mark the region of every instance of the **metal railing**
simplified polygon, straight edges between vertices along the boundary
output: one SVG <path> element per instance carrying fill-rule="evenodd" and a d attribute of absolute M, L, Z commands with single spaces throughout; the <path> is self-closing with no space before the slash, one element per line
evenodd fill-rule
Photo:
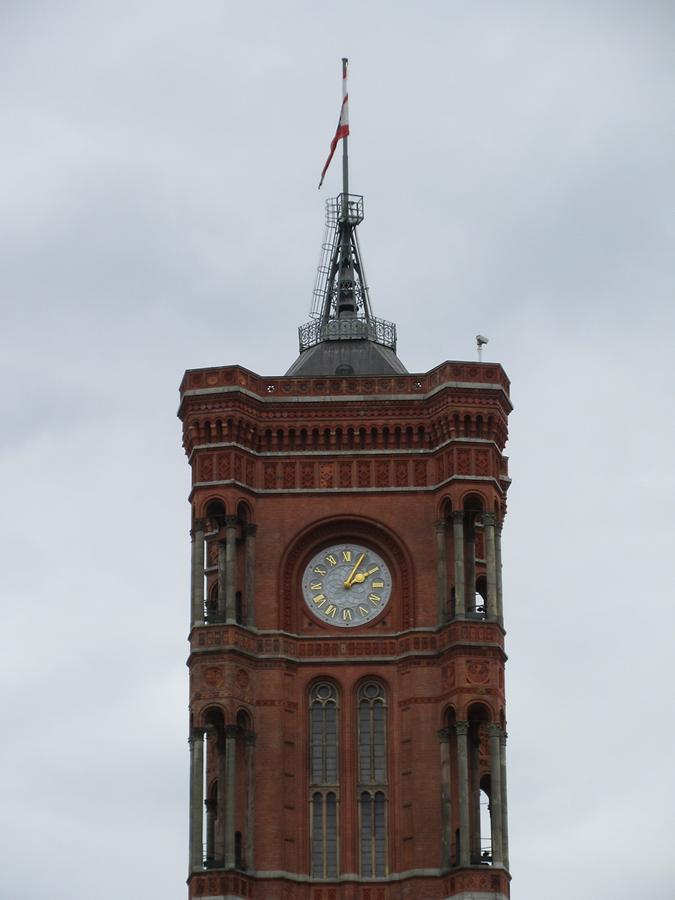
<path fill-rule="evenodd" d="M 323 341 L 336 340 L 353 340 L 358 339 L 369 340 L 392 349 L 396 351 L 396 324 L 379 318 L 345 317 L 328 321 L 314 320 L 306 323 L 298 328 L 300 353 Z"/>

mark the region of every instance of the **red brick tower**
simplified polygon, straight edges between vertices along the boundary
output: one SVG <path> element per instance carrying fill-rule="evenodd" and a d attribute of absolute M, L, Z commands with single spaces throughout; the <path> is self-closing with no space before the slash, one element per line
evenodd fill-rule
<path fill-rule="evenodd" d="M 192 607 L 190 641 L 190 747 L 191 753 L 189 894 L 190 898 L 280 900 L 505 900 L 509 895 L 506 799 L 504 664 L 500 536 L 509 479 L 504 449 L 510 405 L 508 379 L 499 364 L 447 361 L 423 374 L 408 374 L 395 354 L 395 327 L 372 317 L 354 229 L 362 217 L 362 198 L 343 195 L 328 204 L 333 237 L 319 282 L 316 318 L 301 330 L 301 355 L 285 376 L 260 376 L 237 365 L 187 371 L 181 384 L 180 416 L 192 475 Z"/>

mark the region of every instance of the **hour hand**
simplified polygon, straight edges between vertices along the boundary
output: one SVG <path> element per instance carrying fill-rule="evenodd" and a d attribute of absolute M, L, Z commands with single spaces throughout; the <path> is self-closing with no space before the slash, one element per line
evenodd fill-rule
<path fill-rule="evenodd" d="M 350 584 L 354 584 L 355 583 L 360 584 L 364 582 L 369 576 L 377 571 L 377 567 L 365 572 L 360 572 L 354 575 L 351 579 Z"/>

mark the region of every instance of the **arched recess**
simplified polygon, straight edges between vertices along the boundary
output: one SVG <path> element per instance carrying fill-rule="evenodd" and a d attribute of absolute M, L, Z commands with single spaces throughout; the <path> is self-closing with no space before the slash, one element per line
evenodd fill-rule
<path fill-rule="evenodd" d="M 460 824 L 457 731 L 456 732 L 457 716 L 454 706 L 450 705 L 444 709 L 439 733 L 442 816 L 441 845 L 442 862 L 445 868 L 459 865 L 460 831 Z"/>
<path fill-rule="evenodd" d="M 412 589 L 413 563 L 402 543 L 378 522 L 364 517 L 350 516 L 319 520 L 301 531 L 290 544 L 280 563 L 281 598 L 278 628 L 295 634 L 301 630 L 305 618 L 304 603 L 298 600 L 304 566 L 321 547 L 340 542 L 358 542 L 372 547 L 387 563 L 392 573 L 392 593 L 387 613 L 378 621 L 386 624 L 387 630 L 402 630 L 415 626 L 415 609 Z"/>
<path fill-rule="evenodd" d="M 206 867 L 221 867 L 224 861 L 224 833 L 225 755 L 225 736 L 226 718 L 223 710 L 216 706 L 211 706 L 203 710 L 200 718 L 203 724 L 205 739 L 204 763 L 205 767 L 205 801 L 206 827 L 204 857 Z"/>
<path fill-rule="evenodd" d="M 252 716 L 246 708 L 240 708 L 236 715 L 236 729 L 234 737 L 235 759 L 234 845 L 234 864 L 237 869 L 253 868 L 254 850 L 253 846 L 254 830 L 255 755 L 255 735 Z"/>
<path fill-rule="evenodd" d="M 485 606 L 482 595 L 477 591 L 477 580 L 485 575 L 485 559 L 483 525 L 483 514 L 486 509 L 486 501 L 482 494 L 473 491 L 466 494 L 462 500 L 464 545 L 465 605 L 467 618 L 485 618 Z"/>
<path fill-rule="evenodd" d="M 484 703 L 472 703 L 467 710 L 467 718 L 469 725 L 468 741 L 469 761 L 469 810 L 470 832 L 470 857 L 472 864 L 491 863 L 490 794 L 490 764 L 488 726 L 493 720 L 492 710 Z"/>
<path fill-rule="evenodd" d="M 243 499 L 230 499 L 227 507 L 222 497 L 206 498 L 201 504 L 203 527 L 201 531 L 194 529 L 195 539 L 193 546 L 193 623 L 206 624 L 235 623 L 248 626 L 255 625 L 255 540 L 257 528 L 253 523 L 254 512 L 250 503 Z M 227 514 L 233 510 L 235 515 Z"/>

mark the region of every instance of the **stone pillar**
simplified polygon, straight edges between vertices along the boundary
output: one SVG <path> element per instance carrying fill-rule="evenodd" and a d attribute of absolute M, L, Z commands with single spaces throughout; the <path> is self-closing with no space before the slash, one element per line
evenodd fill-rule
<path fill-rule="evenodd" d="M 189 867 L 191 871 L 203 869 L 203 821 L 204 799 L 204 748 L 203 731 L 195 730 L 189 738 L 190 758 L 190 854 Z"/>
<path fill-rule="evenodd" d="M 226 816 L 225 812 L 227 788 L 226 755 L 225 737 L 214 728 L 209 734 L 209 740 L 213 740 L 216 749 L 217 783 L 217 800 L 215 846 L 215 857 L 218 865 L 222 866 L 225 853 Z"/>
<path fill-rule="evenodd" d="M 465 525 L 464 529 L 465 547 L 465 602 L 467 612 L 471 613 L 475 612 L 476 602 L 476 592 L 475 588 L 476 582 L 475 557 L 475 514 L 469 512 L 469 516 L 473 516 Z"/>
<path fill-rule="evenodd" d="M 465 600 L 464 547 L 464 515 L 462 511 L 456 511 L 452 513 L 453 527 L 454 559 L 455 579 L 455 601 L 454 616 L 458 618 L 464 618 L 466 609 Z"/>
<path fill-rule="evenodd" d="M 446 550 L 447 544 L 447 526 L 445 520 L 440 520 L 435 524 L 436 545 L 437 600 L 438 608 L 438 621 L 441 625 L 448 620 L 448 587 Z"/>
<path fill-rule="evenodd" d="M 450 766 L 450 729 L 446 728 L 438 731 L 438 735 L 440 743 L 441 802 L 442 822 L 441 844 L 442 848 L 442 867 L 448 869 L 451 865 L 451 836 L 452 832 L 451 811 Z"/>
<path fill-rule="evenodd" d="M 225 551 L 226 583 L 225 588 L 226 622 L 231 623 L 236 622 L 236 538 L 237 516 L 226 516 L 225 521 L 226 534 Z"/>
<path fill-rule="evenodd" d="M 196 519 L 194 524 L 192 550 L 191 618 L 191 626 L 202 625 L 204 621 L 204 530 L 205 524 L 203 519 Z"/>
<path fill-rule="evenodd" d="M 469 815 L 469 786 L 468 763 L 468 739 L 469 723 L 465 721 L 458 721 L 455 726 L 457 741 L 458 789 L 460 832 L 459 865 L 467 867 L 470 863 L 470 838 Z"/>
<path fill-rule="evenodd" d="M 502 855 L 503 865 L 505 869 L 509 870 L 508 818 L 507 799 L 506 753 L 507 733 L 501 730 L 500 737 L 501 797 L 502 829 Z"/>
<path fill-rule="evenodd" d="M 491 832 L 492 865 L 498 867 L 503 867 L 503 854 L 502 831 L 503 827 L 502 810 L 501 765 L 501 752 L 500 741 L 501 729 L 498 724 L 492 723 L 488 725 L 490 756 L 490 810 Z"/>
<path fill-rule="evenodd" d="M 246 525 L 245 546 L 245 577 L 244 594 L 246 614 L 246 624 L 251 627 L 255 626 L 255 551 L 256 543 L 257 525 L 253 524 Z"/>
<path fill-rule="evenodd" d="M 495 517 L 493 514 L 486 513 L 483 517 L 486 560 L 487 600 L 487 609 L 486 607 L 487 618 L 491 621 L 495 621 L 498 615 L 497 608 L 497 591 L 496 558 Z"/>
<path fill-rule="evenodd" d="M 220 622 L 225 621 L 226 587 L 227 570 L 226 555 L 226 544 L 222 541 L 218 541 L 217 549 L 218 549 L 217 563 L 218 567 L 218 584 L 217 607 L 217 617 Z"/>
<path fill-rule="evenodd" d="M 207 798 L 204 802 L 206 813 L 206 860 L 207 864 L 212 863 L 215 859 L 215 830 L 216 808 L 215 800 Z"/>
<path fill-rule="evenodd" d="M 245 738 L 246 752 L 246 865 L 247 869 L 254 869 L 254 834 L 255 812 L 255 749 L 256 737 L 254 733 L 248 733 Z"/>
<path fill-rule="evenodd" d="M 225 827 L 224 842 L 224 868 L 234 868 L 235 864 L 235 807 L 236 785 L 236 744 L 237 726 L 228 724 L 225 728 L 225 784 L 224 823 Z"/>
<path fill-rule="evenodd" d="M 480 725 L 476 723 L 469 730 L 469 808 L 471 837 L 470 858 L 472 863 L 479 863 L 481 856 L 481 829 L 480 806 L 480 764 L 479 757 L 480 735 Z"/>
<path fill-rule="evenodd" d="M 498 523 L 495 530 L 495 558 L 496 580 L 497 612 L 497 617 L 500 624 L 503 624 L 503 598 L 502 575 L 502 561 L 501 542 L 502 524 Z"/>

